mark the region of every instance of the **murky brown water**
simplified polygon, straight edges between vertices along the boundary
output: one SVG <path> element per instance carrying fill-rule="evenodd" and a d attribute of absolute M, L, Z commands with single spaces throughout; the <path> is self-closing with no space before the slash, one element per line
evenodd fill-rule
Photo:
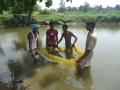
<path fill-rule="evenodd" d="M 28 52 L 27 52 L 25 46 L 26 48 L 27 39 L 26 35 L 30 30 L 30 28 L 15 28 L 17 29 L 9 28 L 0 28 L 0 81 L 2 82 L 6 82 L 11 80 L 11 71 L 15 71 L 15 78 L 18 78 L 24 75 L 25 75 L 25 82 L 24 82 L 30 89 L 31 90 L 120 90 L 120 70 L 119 72 L 120 64 L 120 52 L 119 48 L 120 44 L 120 27 L 117 25 L 107 25 L 109 26 L 105 26 L 97 27 L 96 30 L 98 40 L 97 43 L 95 50 L 94 56 L 91 62 L 91 67 L 90 69 L 86 69 L 81 75 L 77 75 L 75 72 L 75 68 L 67 67 L 63 65 L 54 63 L 49 63 L 40 64 L 39 62 L 37 66 L 32 65 L 32 59 Z M 69 27 L 70 32 L 71 31 L 79 38 L 77 42 L 77 46 L 79 46 L 83 49 L 84 49 L 85 41 L 87 33 L 84 28 L 78 25 Z M 45 45 L 45 36 L 46 28 L 42 26 L 39 30 L 40 32 L 40 36 L 39 36 L 41 43 L 42 41 L 41 46 L 44 47 Z M 59 26 L 58 28 L 57 26 L 59 33 L 59 38 L 62 32 L 61 27 L 61 26 Z M 64 46 L 64 39 L 60 44 L 60 46 Z"/>

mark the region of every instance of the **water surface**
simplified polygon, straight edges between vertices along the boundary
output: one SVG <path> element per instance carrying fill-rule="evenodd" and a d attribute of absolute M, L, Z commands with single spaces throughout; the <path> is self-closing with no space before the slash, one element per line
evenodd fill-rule
<path fill-rule="evenodd" d="M 32 59 L 30 55 L 26 50 L 27 36 L 26 37 L 27 33 L 32 29 L 28 28 L 0 28 L 0 81 L 5 82 L 11 80 L 11 71 L 15 71 L 16 73 L 16 78 L 18 78 L 21 76 L 26 75 L 25 80 L 25 84 L 31 88 L 33 90 L 68 90 L 66 89 L 73 90 L 120 90 L 120 69 L 119 71 L 120 65 L 120 52 L 119 48 L 120 44 L 120 28 L 118 25 L 114 25 L 100 26 L 98 25 L 95 30 L 97 35 L 97 43 L 96 47 L 94 51 L 94 56 L 92 60 L 91 61 L 91 69 L 86 70 L 79 76 L 75 74 L 75 68 L 73 68 L 58 64 L 54 63 L 50 63 L 42 64 L 44 65 L 39 64 L 36 66 L 32 65 Z M 69 27 L 69 30 L 73 32 L 78 38 L 77 44 L 75 45 L 80 47 L 84 50 L 85 46 L 85 42 L 87 34 L 87 32 L 84 27 L 82 27 L 79 25 L 74 25 Z M 48 26 L 46 27 L 44 26 L 39 29 L 40 34 L 39 37 L 41 44 L 42 48 L 43 47 L 45 46 L 46 32 Z M 61 26 L 55 26 L 58 30 L 59 34 L 59 39 L 62 33 Z M 64 46 L 64 39 L 60 44 L 59 46 Z"/>

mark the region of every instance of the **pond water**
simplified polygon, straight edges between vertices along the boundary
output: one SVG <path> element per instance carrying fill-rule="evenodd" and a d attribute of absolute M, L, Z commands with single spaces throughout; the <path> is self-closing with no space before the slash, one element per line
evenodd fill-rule
<path fill-rule="evenodd" d="M 118 25 L 98 25 L 95 29 L 97 36 L 97 43 L 94 52 L 94 56 L 91 61 L 91 67 L 90 69 L 86 69 L 81 75 L 76 75 L 75 70 L 75 68 L 69 67 L 59 64 L 55 63 L 51 63 L 37 64 L 36 66 L 32 64 L 32 58 L 28 52 L 26 51 L 27 35 L 26 37 L 27 34 L 31 29 L 27 27 L 21 28 L 0 28 L 0 82 L 7 82 L 11 80 L 11 72 L 15 71 L 15 78 L 18 78 L 22 76 L 25 76 L 25 85 L 27 85 L 30 89 L 31 90 L 79 90 L 120 90 L 120 69 L 119 71 L 120 65 L 120 49 L 119 51 L 120 43 L 120 26 Z M 80 47 L 84 50 L 85 46 L 85 42 L 87 34 L 87 32 L 85 28 L 80 25 L 70 25 L 69 30 L 73 32 L 78 38 L 77 44 L 75 45 Z M 42 26 L 39 30 L 40 33 L 39 38 L 41 43 L 41 47 L 45 47 L 46 31 L 48 27 L 49 26 Z M 59 33 L 59 39 L 62 33 L 61 26 L 56 26 L 57 29 Z M 64 46 L 64 39 L 60 44 L 59 46 Z"/>

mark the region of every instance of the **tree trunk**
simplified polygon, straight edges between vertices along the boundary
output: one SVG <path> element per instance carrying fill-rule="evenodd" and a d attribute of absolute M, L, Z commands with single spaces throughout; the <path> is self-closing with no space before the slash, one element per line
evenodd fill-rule
<path fill-rule="evenodd" d="M 28 25 L 30 25 L 32 18 L 32 10 L 30 9 L 28 13 Z"/>

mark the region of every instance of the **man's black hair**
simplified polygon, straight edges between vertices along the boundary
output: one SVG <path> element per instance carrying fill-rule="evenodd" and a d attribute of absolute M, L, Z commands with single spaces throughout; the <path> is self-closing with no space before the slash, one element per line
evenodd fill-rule
<path fill-rule="evenodd" d="M 51 21 L 50 20 L 49 25 L 54 25 L 54 23 L 55 22 Z"/>
<path fill-rule="evenodd" d="M 66 24 L 64 24 L 63 27 L 67 27 L 68 29 L 68 25 Z"/>
<path fill-rule="evenodd" d="M 96 23 L 93 21 L 86 21 L 86 25 L 91 25 L 93 29 L 95 27 Z"/>

